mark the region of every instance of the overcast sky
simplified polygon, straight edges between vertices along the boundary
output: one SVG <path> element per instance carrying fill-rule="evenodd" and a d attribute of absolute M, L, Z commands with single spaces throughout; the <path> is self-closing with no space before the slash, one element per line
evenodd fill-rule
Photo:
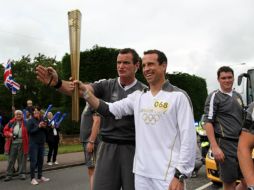
<path fill-rule="evenodd" d="M 134 0 L 26 0 L 24 1 L 18 0 L 1 1 L 0 12 L 0 63 L 6 62 L 9 59 L 19 60 L 21 56 L 30 54 L 32 58 L 40 53 L 47 55 L 45 56 L 56 57 L 59 61 L 67 51 L 69 53 L 69 42 L 67 16 L 67 12 L 74 9 L 78 9 L 82 12 L 81 46 L 81 51 L 92 48 L 95 44 L 102 46 L 116 48 L 133 47 L 142 57 L 143 51 L 150 49 L 158 49 L 166 53 L 168 60 L 168 72 L 172 73 L 173 71 L 184 72 L 200 76 L 206 79 L 209 91 L 217 87 L 216 76 L 216 70 L 223 65 L 237 65 L 244 62 L 254 65 L 254 0 L 248 0 Z"/>

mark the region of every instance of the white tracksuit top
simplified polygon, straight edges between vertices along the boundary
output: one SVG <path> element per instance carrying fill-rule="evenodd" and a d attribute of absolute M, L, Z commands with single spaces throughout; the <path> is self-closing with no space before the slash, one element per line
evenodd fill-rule
<path fill-rule="evenodd" d="M 194 168 L 195 158 L 196 134 L 194 124 L 193 112 L 187 97 L 182 91 L 166 91 L 162 90 L 155 96 L 153 96 L 150 91 L 145 92 L 137 91 L 131 94 L 126 98 L 114 103 L 108 103 L 110 112 L 118 119 L 126 115 L 134 115 L 135 120 L 136 140 L 136 148 L 133 169 L 134 173 L 145 177 L 163 180 L 171 181 L 174 175 L 176 167 L 181 173 L 183 173 L 189 177 Z"/>

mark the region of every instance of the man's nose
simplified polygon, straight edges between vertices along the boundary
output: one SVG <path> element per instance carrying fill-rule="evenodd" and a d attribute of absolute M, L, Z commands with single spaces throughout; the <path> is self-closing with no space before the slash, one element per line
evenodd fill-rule
<path fill-rule="evenodd" d="M 142 67 L 143 71 L 147 71 L 148 69 L 148 67 L 146 66 L 144 66 Z"/>

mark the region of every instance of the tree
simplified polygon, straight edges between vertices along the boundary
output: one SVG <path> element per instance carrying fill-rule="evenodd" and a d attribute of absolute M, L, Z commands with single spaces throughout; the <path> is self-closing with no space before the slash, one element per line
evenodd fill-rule
<path fill-rule="evenodd" d="M 35 69 L 38 64 L 42 64 L 41 65 L 54 67 L 57 71 L 58 70 L 57 66 L 62 64 L 60 63 L 62 62 L 58 62 L 53 58 L 46 57 L 45 55 L 39 54 L 32 61 L 30 57 L 31 56 L 22 56 L 21 60 L 17 61 L 15 61 L 15 63 L 13 67 L 13 73 L 15 76 L 16 81 L 20 83 L 21 84 L 21 88 L 20 92 L 18 92 L 15 98 L 15 105 L 20 108 L 26 106 L 26 100 L 29 99 L 33 100 L 34 104 L 34 105 L 38 105 L 43 108 L 47 107 L 50 104 L 54 104 L 54 106 L 59 106 L 60 104 L 61 95 L 52 88 L 49 88 L 39 82 L 36 78 Z"/>
<path fill-rule="evenodd" d="M 180 88 L 186 91 L 189 96 L 190 96 L 192 103 L 194 111 L 194 114 L 195 120 L 199 120 L 201 116 L 203 113 L 204 105 L 207 95 L 207 88 L 205 80 L 202 78 L 194 75 L 190 75 L 186 73 L 177 73 L 173 74 L 168 74 L 165 76 L 169 79 L 171 83 Z"/>
<path fill-rule="evenodd" d="M 118 53 L 118 49 L 95 46 L 91 50 L 87 50 L 80 53 L 80 70 L 79 72 L 80 80 L 84 82 L 93 82 L 102 79 L 114 78 L 117 76 L 116 65 L 116 60 Z M 62 78 L 67 79 L 71 76 L 71 70 L 70 55 L 66 53 L 62 60 Z M 69 133 L 70 131 L 69 127 L 72 127 L 72 130 L 77 132 L 79 128 L 79 124 L 70 122 L 70 114 L 69 116 L 69 122 L 66 120 L 64 124 L 65 125 L 64 130 Z M 65 96 L 63 99 L 63 105 L 65 105 L 65 111 L 71 114 L 71 97 Z M 80 114 L 83 109 L 85 105 L 85 101 L 80 98 Z"/>
<path fill-rule="evenodd" d="M 34 104 L 42 107 L 43 108 L 47 107 L 49 104 L 53 104 L 55 106 L 60 106 L 61 100 L 62 95 L 52 88 L 49 88 L 42 84 L 36 79 L 35 68 L 39 63 L 46 66 L 52 66 L 58 70 L 61 66 L 61 62 L 58 62 L 53 58 L 46 57 L 45 55 L 39 54 L 32 60 L 29 55 L 25 56 L 22 56 L 20 60 L 14 62 L 12 66 L 12 74 L 16 82 L 20 84 L 21 88 L 14 97 L 14 101 L 16 109 L 22 109 L 26 107 L 26 103 L 27 99 L 33 100 Z M 0 99 L 1 109 L 11 112 L 12 98 L 11 92 L 3 85 L 3 79 L 1 76 L 0 83 L 1 97 Z M 4 73 L 4 68 L 0 67 L 1 73 Z"/>

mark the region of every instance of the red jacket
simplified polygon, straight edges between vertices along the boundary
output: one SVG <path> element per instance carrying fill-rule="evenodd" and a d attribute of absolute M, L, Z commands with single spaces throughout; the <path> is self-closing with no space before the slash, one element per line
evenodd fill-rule
<path fill-rule="evenodd" d="M 9 154 L 10 150 L 11 142 L 12 144 L 12 139 L 11 134 L 13 133 L 13 129 L 16 123 L 16 119 L 14 118 L 10 120 L 9 123 L 6 124 L 4 128 L 4 135 L 6 138 L 5 149 L 5 153 Z M 28 133 L 27 129 L 23 120 L 22 121 L 21 127 L 22 131 L 22 136 L 23 150 L 24 154 L 28 154 L 28 141 L 29 141 L 28 137 Z"/>

